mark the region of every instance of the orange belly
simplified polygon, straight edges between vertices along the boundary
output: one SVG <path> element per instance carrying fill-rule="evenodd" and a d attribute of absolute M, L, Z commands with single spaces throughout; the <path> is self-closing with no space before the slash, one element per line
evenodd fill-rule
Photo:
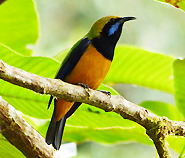
<path fill-rule="evenodd" d="M 93 47 L 90 45 L 82 56 L 77 64 L 70 74 L 66 77 L 65 81 L 73 84 L 80 83 L 87 84 L 90 88 L 95 89 L 99 88 L 98 87 L 103 81 L 109 70 L 111 63 L 111 61 L 107 59 Z"/>
<path fill-rule="evenodd" d="M 98 87 L 103 81 L 109 70 L 111 63 L 111 61 L 107 59 L 93 47 L 90 45 L 80 59 L 77 64 L 72 71 L 66 78 L 65 81 L 69 83 L 75 84 L 78 83 L 82 83 L 89 86 L 92 89 L 97 89 Z M 56 109 L 57 120 L 60 120 L 70 109 L 73 105 L 74 103 L 67 102 L 63 99 L 58 99 L 56 105 L 57 111 Z"/>

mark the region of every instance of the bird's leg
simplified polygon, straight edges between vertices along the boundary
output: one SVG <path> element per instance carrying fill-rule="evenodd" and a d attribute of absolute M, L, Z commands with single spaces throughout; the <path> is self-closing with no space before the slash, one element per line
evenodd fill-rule
<path fill-rule="evenodd" d="M 89 89 L 89 86 L 87 84 L 79 83 L 74 84 L 82 87 L 85 89 Z"/>
<path fill-rule="evenodd" d="M 89 89 L 89 86 L 87 84 L 79 83 L 74 84 L 82 87 L 83 87 L 88 95 L 89 99 L 91 96 Z"/>
<path fill-rule="evenodd" d="M 96 90 L 99 91 L 109 96 L 111 96 L 111 92 L 108 91 Z"/>

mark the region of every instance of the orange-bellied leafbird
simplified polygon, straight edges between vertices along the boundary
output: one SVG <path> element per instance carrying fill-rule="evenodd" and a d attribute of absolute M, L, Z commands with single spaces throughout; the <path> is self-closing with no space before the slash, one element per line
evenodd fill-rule
<path fill-rule="evenodd" d="M 133 17 L 125 17 L 111 16 L 107 16 L 102 18 L 95 22 L 88 33 L 73 46 L 66 57 L 62 63 L 62 65 L 55 78 L 60 79 L 69 83 L 74 84 L 82 83 L 92 89 L 97 89 L 98 87 L 103 81 L 109 70 L 114 54 L 114 50 L 117 42 L 121 34 L 123 25 L 125 21 L 136 19 Z M 67 118 L 71 116 L 80 105 L 80 102 L 68 102 L 63 99 L 57 98 L 59 99 L 54 99 L 54 111 L 52 117 L 46 136 L 46 140 L 47 144 L 52 144 L 54 148 L 58 150 L 60 147 L 64 128 L 65 124 Z M 51 96 L 48 107 L 50 106 L 53 96 Z"/>

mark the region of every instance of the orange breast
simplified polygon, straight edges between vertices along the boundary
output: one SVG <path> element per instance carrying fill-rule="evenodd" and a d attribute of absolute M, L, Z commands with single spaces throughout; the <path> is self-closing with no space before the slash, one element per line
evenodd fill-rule
<path fill-rule="evenodd" d="M 107 74 L 111 64 L 111 61 L 107 59 L 93 47 L 90 45 L 82 56 L 77 64 L 71 73 L 66 77 L 65 81 L 66 81 L 73 84 L 80 83 L 87 84 L 90 88 L 95 89 L 97 89 L 99 85 L 103 82 L 104 79 Z"/>
<path fill-rule="evenodd" d="M 90 45 L 82 56 L 77 64 L 72 71 L 66 78 L 65 80 L 66 82 L 74 84 L 79 83 L 87 84 L 91 89 L 97 89 L 99 85 L 103 82 L 104 79 L 107 74 L 111 64 L 111 61 L 107 59 L 93 47 Z M 59 121 L 70 109 L 73 105 L 74 103 L 67 102 L 63 99 L 58 99 L 56 103 L 56 109 L 57 121 Z"/>

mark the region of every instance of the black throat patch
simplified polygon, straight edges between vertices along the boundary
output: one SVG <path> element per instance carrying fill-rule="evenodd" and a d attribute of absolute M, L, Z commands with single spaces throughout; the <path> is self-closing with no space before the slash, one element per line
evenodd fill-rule
<path fill-rule="evenodd" d="M 117 42 L 118 41 L 122 31 L 122 25 L 120 25 L 118 29 L 114 34 L 110 35 L 109 34 L 109 30 L 111 26 L 110 25 L 106 25 L 108 26 L 105 26 L 100 34 L 100 37 L 94 38 L 92 39 L 92 43 L 93 45 L 97 50 L 99 52 L 106 58 L 112 61 L 113 60 L 114 52 L 115 47 Z"/>

